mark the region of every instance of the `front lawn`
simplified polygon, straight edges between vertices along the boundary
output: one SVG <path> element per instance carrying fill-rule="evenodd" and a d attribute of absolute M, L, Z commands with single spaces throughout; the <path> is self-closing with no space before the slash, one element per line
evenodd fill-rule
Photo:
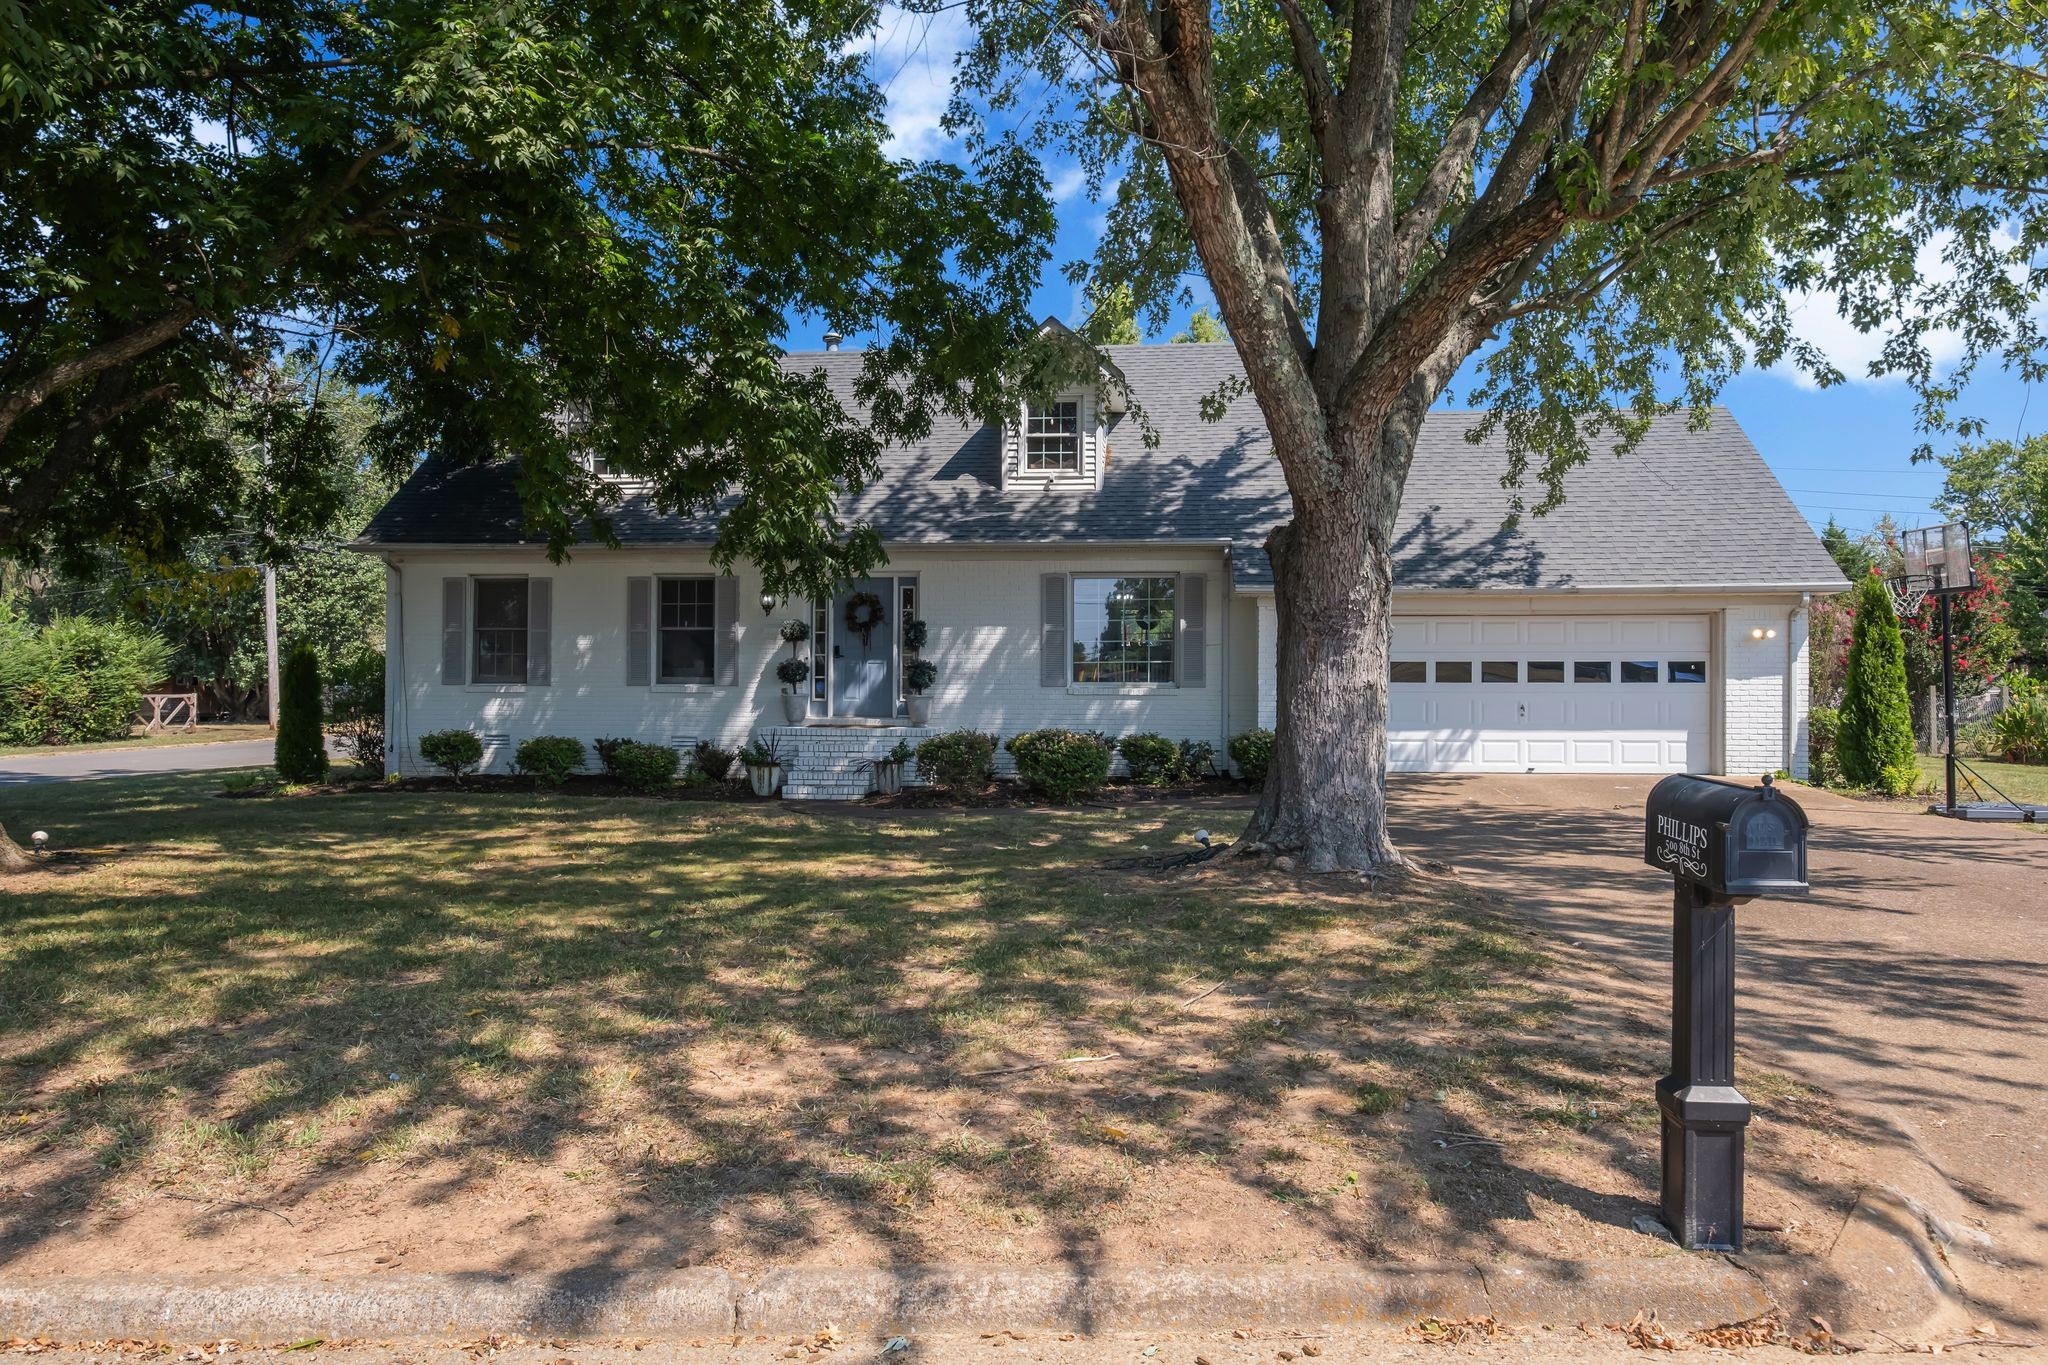
<path fill-rule="evenodd" d="M 173 730 L 151 733 L 138 728 L 123 738 L 107 741 L 65 745 L 0 745 L 0 757 L 61 754 L 131 748 L 150 748 L 199 743 L 212 743 L 270 738 L 271 732 L 266 723 L 204 723 L 189 731 Z"/>
<path fill-rule="evenodd" d="M 2048 803 L 2048 765 L 2018 764 L 1965 758 L 1968 767 L 1978 772 L 2009 799 L 2028 803 Z M 1939 755 L 1920 755 L 1919 762 L 1923 782 L 1930 783 L 1937 794 L 1945 794 L 1945 759 Z M 1967 773 L 1958 772 L 1958 801 L 1997 800 L 1996 794 L 1987 789 L 1974 794 L 1964 779 Z"/>
<path fill-rule="evenodd" d="M 1069 811 L 864 812 L 495 793 L 376 793 L 257 801 L 217 799 L 218 777 L 174 777 L 29 788 L 0 797 L 0 817 L 85 858 L 0 882 L 0 1267 L 13 1272 L 508 1270 L 925 1261 L 1230 1260 L 1661 1253 L 1629 1224 L 1655 1197 L 1653 1082 L 1664 1061 L 1663 1021 L 1619 1002 L 1607 972 L 1563 947 L 1548 953 L 1475 891 L 1441 877 L 1377 895 L 1356 880 L 1286 878 L 1233 865 L 1160 874 L 1132 861 L 1242 824 L 1242 802 Z M 1753 1068 L 1752 1212 L 1789 1225 L 1763 1245 L 1822 1246 L 1855 1187 L 1821 1098 Z"/>

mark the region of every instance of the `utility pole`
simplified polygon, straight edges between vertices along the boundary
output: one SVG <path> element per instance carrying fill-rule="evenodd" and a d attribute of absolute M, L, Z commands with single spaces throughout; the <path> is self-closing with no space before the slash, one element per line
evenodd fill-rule
<path fill-rule="evenodd" d="M 276 573 L 273 565 L 266 563 L 263 568 L 267 671 L 267 704 L 269 728 L 274 735 L 277 728 L 279 712 L 279 654 L 277 616 Z"/>

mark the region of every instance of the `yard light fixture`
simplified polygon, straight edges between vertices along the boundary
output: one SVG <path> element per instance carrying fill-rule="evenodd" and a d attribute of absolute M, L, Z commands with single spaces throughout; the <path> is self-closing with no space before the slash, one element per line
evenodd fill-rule
<path fill-rule="evenodd" d="M 41 830 L 37 830 L 31 833 L 31 842 L 35 852 L 40 853 L 44 852 L 48 839 L 47 833 Z"/>

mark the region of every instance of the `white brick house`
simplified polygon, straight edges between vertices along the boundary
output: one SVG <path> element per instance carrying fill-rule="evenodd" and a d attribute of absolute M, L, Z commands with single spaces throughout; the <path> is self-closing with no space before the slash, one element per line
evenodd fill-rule
<path fill-rule="evenodd" d="M 1118 407 L 1080 390 L 1034 406 L 1006 429 L 952 427 L 885 456 L 881 478 L 844 508 L 882 533 L 888 563 L 828 602 L 763 602 L 756 574 L 715 575 L 708 557 L 709 526 L 663 515 L 629 485 L 614 525 L 621 547 L 584 546 L 556 564 L 523 531 L 509 462 L 463 468 L 430 458 L 356 542 L 387 563 L 389 765 L 418 771 L 417 736 L 451 727 L 485 735 L 490 765 L 503 767 L 519 740 L 541 733 L 732 745 L 787 724 L 774 666 L 791 652 L 776 632 L 792 616 L 814 623 L 799 729 L 832 758 L 788 795 L 857 795 L 856 761 L 908 737 L 901 626 L 912 616 L 928 623 L 930 729 L 971 728 L 1006 735 L 1051 725 L 1212 741 L 1274 721 L 1274 602 L 1263 537 L 1287 515 L 1284 487 L 1249 398 L 1215 423 L 1200 420 L 1198 401 L 1238 369 L 1230 346 L 1111 347 L 1112 357 L 1162 439 L 1147 447 Z M 1502 449 L 1465 441 L 1467 414 L 1433 414 L 1417 452 L 1397 540 L 1389 762 L 1408 771 L 1805 771 L 1806 609 L 1847 584 L 1729 414 L 1718 411 L 1705 432 L 1662 420 L 1639 450 L 1573 471 L 1564 508 L 1507 530 Z M 857 353 L 793 355 L 792 366 L 821 369 L 850 404 Z M 849 595 L 864 590 L 881 601 L 881 623 L 864 638 L 845 620 Z"/>

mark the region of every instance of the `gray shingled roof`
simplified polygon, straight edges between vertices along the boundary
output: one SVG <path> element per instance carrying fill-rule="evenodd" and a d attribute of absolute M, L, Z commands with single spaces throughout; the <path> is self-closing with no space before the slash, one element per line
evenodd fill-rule
<path fill-rule="evenodd" d="M 1469 413 L 1434 412 L 1424 426 L 1402 508 L 1396 543 L 1396 583 L 1403 588 L 1592 589 L 1657 586 L 1845 587 L 1838 569 L 1730 414 L 1717 408 L 1707 431 L 1691 432 L 1682 416 L 1659 420 L 1643 444 L 1626 456 L 1600 455 L 1567 476 L 1565 506 L 1506 531 L 1509 495 L 1498 482 L 1507 464 L 1502 442 L 1468 444 Z M 1108 348 L 1161 439 L 1147 448 L 1132 417 L 1117 419 L 1109 432 L 1110 457 L 1099 492 L 1000 490 L 998 431 L 947 423 L 922 442 L 887 451 L 877 481 L 842 504 L 846 515 L 874 523 L 886 544 L 1201 541 L 1229 546 L 1240 590 L 1270 588 L 1271 572 L 1260 544 L 1288 512 L 1285 486 L 1254 402 L 1240 397 L 1220 423 L 1200 419 L 1199 400 L 1241 370 L 1233 348 L 1227 343 Z M 526 542 L 511 460 L 469 467 L 430 457 L 364 530 L 363 546 L 506 545 Z M 629 495 L 613 516 L 614 531 L 626 545 L 685 544 L 709 541 L 711 522 L 664 515 L 640 495 Z M 792 367 L 821 369 L 848 406 L 862 358 L 858 352 L 793 354 Z"/>

